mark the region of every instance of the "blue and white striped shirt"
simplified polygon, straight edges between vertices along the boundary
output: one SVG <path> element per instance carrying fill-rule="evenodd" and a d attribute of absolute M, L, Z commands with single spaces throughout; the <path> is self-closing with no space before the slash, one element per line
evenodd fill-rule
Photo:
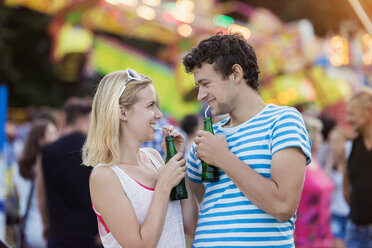
<path fill-rule="evenodd" d="M 193 247 L 294 247 L 293 235 L 296 216 L 285 222 L 280 222 L 254 205 L 239 189 L 224 172 L 220 170 L 220 181 L 212 183 L 204 183 L 205 191 L 204 199 L 201 203 L 199 217 Z M 311 160 L 311 143 L 304 124 L 301 114 L 294 108 L 278 106 L 269 104 L 261 112 L 241 125 L 229 128 L 222 127 L 228 120 L 228 118 L 214 125 L 215 134 L 226 136 L 229 149 L 238 157 L 258 173 L 267 178 L 271 178 L 271 158 L 274 153 L 287 147 L 299 147 L 306 156 L 308 165 Z M 195 157 L 194 143 L 187 160 L 188 174 L 191 181 L 201 184 L 201 161 Z"/>

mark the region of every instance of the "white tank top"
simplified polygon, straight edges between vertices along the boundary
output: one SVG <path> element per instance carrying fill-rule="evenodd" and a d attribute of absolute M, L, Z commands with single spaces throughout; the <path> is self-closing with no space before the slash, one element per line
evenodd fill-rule
<path fill-rule="evenodd" d="M 116 165 L 110 166 L 110 167 L 118 177 L 125 192 L 134 209 L 140 225 L 144 222 L 154 194 L 154 189 L 149 188 L 141 184 L 132 178 Z M 164 227 L 159 241 L 156 247 L 160 248 L 170 247 L 185 248 L 185 242 L 183 225 L 181 205 L 179 200 L 175 201 L 169 201 Z M 102 243 L 105 248 L 117 248 L 121 247 L 107 227 L 99 213 L 95 209 L 98 221 L 98 228 Z M 161 167 L 160 162 L 149 152 L 144 149 L 141 149 L 150 159 L 157 169 Z M 97 167 L 106 165 L 98 165 Z"/>

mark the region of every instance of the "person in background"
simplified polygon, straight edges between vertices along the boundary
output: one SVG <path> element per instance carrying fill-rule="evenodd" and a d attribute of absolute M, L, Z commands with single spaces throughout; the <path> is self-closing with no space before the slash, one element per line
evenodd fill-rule
<path fill-rule="evenodd" d="M 297 216 L 295 233 L 294 235 L 296 247 L 303 248 L 319 247 L 326 248 L 332 248 L 331 217 L 331 200 L 333 189 L 333 182 L 325 173 L 322 167 L 318 162 L 315 156 L 322 143 L 322 136 L 321 132 L 322 128 L 322 124 L 319 119 L 305 115 L 304 119 L 306 127 L 312 142 L 311 151 L 312 155 L 312 161 L 306 168 L 306 174 L 300 202 L 297 211 Z"/>
<path fill-rule="evenodd" d="M 188 173 L 195 195 L 204 195 L 200 209 L 193 247 L 294 247 L 293 235 L 295 215 L 302 189 L 306 165 L 311 161 L 310 142 L 300 113 L 293 108 L 264 103 L 259 93 L 259 71 L 255 52 L 241 34 L 224 35 L 220 33 L 200 42 L 198 46 L 184 57 L 183 62 L 187 72 L 194 74 L 194 81 L 198 89 L 198 100 L 209 104 L 212 116 L 229 114 L 228 118 L 214 124 L 215 135 L 203 130 L 198 131 L 187 160 Z M 219 182 L 202 182 L 202 171 L 201 160 L 220 169 Z"/>
<path fill-rule="evenodd" d="M 327 116 L 327 115 L 324 114 L 318 117 L 321 122 L 323 127 L 321 132 L 322 134 L 323 141 L 317 152 L 316 157 L 318 161 L 321 166 L 326 166 L 327 162 L 328 159 L 329 161 L 329 154 L 332 152 L 330 147 L 329 136 L 330 132 L 337 124 L 336 120 Z"/>
<path fill-rule="evenodd" d="M 27 122 L 21 124 L 17 124 L 11 120 L 7 120 L 6 127 L 7 140 L 4 147 L 4 154 L 7 167 L 5 174 L 6 174 L 6 199 L 5 206 L 7 217 L 7 239 L 12 241 L 16 239 L 14 231 L 16 226 L 19 222 L 20 218 L 18 209 L 20 205 L 14 179 L 19 178 L 19 169 L 18 162 L 22 154 L 27 136 L 33 122 L 40 120 L 44 120 L 50 122 L 55 126 L 57 125 L 52 109 L 45 107 L 41 107 L 33 116 L 29 110 L 26 121 Z M 24 186 L 26 184 L 20 184 Z"/>
<path fill-rule="evenodd" d="M 196 132 L 199 130 L 203 130 L 204 128 L 203 120 L 202 120 L 201 116 L 197 115 L 187 115 L 181 120 L 180 125 L 181 129 L 187 134 L 188 140 L 187 144 L 186 145 L 186 150 L 185 154 L 188 154 L 191 148 L 193 141 L 194 137 L 196 136 Z"/>
<path fill-rule="evenodd" d="M 30 196 L 32 182 L 35 177 L 37 159 L 41 152 L 41 148 L 46 144 L 53 142 L 58 138 L 58 130 L 54 123 L 44 120 L 36 120 L 31 126 L 26 139 L 22 154 L 18 162 L 18 168 L 13 176 L 13 180 L 16 190 L 18 196 L 20 217 L 23 217 L 26 213 L 27 203 Z M 41 217 L 38 206 L 37 190 L 34 188 L 31 197 L 31 204 L 25 222 L 25 240 L 28 248 L 37 248 L 46 247 L 46 242 L 42 236 L 43 228 Z"/>
<path fill-rule="evenodd" d="M 347 119 L 357 134 L 357 136 L 352 142 L 352 148 L 347 163 L 347 169 L 344 174 L 344 192 L 345 200 L 350 204 L 350 213 L 346 228 L 346 247 L 351 248 L 363 247 L 372 248 L 372 181 L 371 179 L 372 171 L 372 88 L 367 87 L 353 95 L 347 104 Z"/>
<path fill-rule="evenodd" d="M 26 118 L 25 122 L 17 126 L 17 139 L 18 139 L 24 142 L 26 139 L 29 131 L 32 125 L 32 123 L 38 120 L 46 120 L 52 122 L 57 128 L 58 126 L 57 120 L 55 114 L 55 110 L 51 108 L 46 106 L 42 106 L 36 110 L 32 107 L 26 108 Z"/>
<path fill-rule="evenodd" d="M 92 115 L 92 120 L 87 138 L 83 151 L 83 161 L 85 165 L 94 167 L 90 180 L 90 191 L 92 199 L 93 208 L 96 213 L 99 224 L 99 231 L 103 245 L 107 248 L 126 247 L 185 247 L 184 233 L 193 234 L 195 228 L 198 210 L 196 199 L 193 195 L 186 177 L 185 183 L 188 190 L 188 199 L 170 201 L 171 189 L 179 183 L 186 174 L 185 160 L 183 154 L 185 147 L 184 137 L 172 127 L 163 127 L 163 135 L 171 135 L 174 139 L 178 153 L 165 164 L 160 155 L 154 148 L 139 148 L 143 142 L 153 140 L 157 125 L 157 121 L 162 118 L 162 114 L 158 108 L 156 94 L 150 78 L 129 68 L 124 71 L 116 71 L 105 76 L 101 81 L 94 97 Z"/>
<path fill-rule="evenodd" d="M 343 174 L 346 168 L 346 154 L 345 150 L 346 142 L 346 137 L 341 128 L 342 127 L 335 126 L 330 132 L 328 136 L 329 149 L 326 161 L 325 167 L 325 171 L 327 175 L 331 178 L 334 184 L 334 190 L 332 195 L 331 210 L 332 214 L 331 227 L 333 235 L 333 248 L 345 248 L 345 239 L 346 225 L 348 217 L 349 211 L 349 207 L 344 198 L 343 191 Z"/>
<path fill-rule="evenodd" d="M 17 137 L 17 133 L 18 125 L 14 122 L 10 120 L 8 120 L 5 125 L 6 140 L 4 146 L 4 154 L 8 168 L 14 168 L 14 166 L 22 153 L 23 148 L 24 144 L 24 140 L 22 140 Z"/>
<path fill-rule="evenodd" d="M 15 239 L 15 228 L 18 223 L 20 219 L 18 209 L 19 204 L 16 190 L 14 186 L 13 178 L 15 173 L 18 169 L 17 162 L 22 153 L 23 146 L 24 141 L 17 138 L 17 131 L 18 125 L 11 120 L 7 120 L 5 124 L 5 138 L 3 154 L 3 158 L 1 159 L 4 163 L 0 166 L 4 166 L 0 176 L 4 182 L 3 187 L 0 186 L 5 198 L 4 204 L 4 208 L 6 216 L 6 238 L 11 244 Z"/>
<path fill-rule="evenodd" d="M 47 240 L 49 248 L 54 248 L 67 247 L 71 248 L 90 247 L 98 247 L 97 224 L 96 218 L 91 206 L 91 201 L 89 193 L 89 177 L 92 169 L 82 165 L 81 150 L 83 146 L 89 126 L 91 106 L 89 102 L 83 99 L 75 98 L 70 98 L 65 103 L 64 108 L 66 123 L 66 127 L 64 131 L 64 135 L 54 142 L 43 147 L 42 152 L 41 164 L 38 167 L 37 175 L 39 204 L 44 227 L 44 236 Z"/>

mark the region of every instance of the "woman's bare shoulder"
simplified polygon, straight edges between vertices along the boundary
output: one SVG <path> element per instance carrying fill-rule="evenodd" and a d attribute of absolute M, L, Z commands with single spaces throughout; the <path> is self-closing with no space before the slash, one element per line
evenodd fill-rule
<path fill-rule="evenodd" d="M 145 148 L 141 148 L 144 149 L 153 155 L 161 164 L 162 165 L 164 165 L 164 162 L 162 157 L 158 151 L 152 148 L 147 147 Z"/>

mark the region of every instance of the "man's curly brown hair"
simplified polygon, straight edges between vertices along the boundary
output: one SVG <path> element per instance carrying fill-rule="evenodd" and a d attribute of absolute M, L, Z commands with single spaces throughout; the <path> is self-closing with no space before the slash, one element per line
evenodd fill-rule
<path fill-rule="evenodd" d="M 225 79 L 233 73 L 232 65 L 238 64 L 242 67 L 244 74 L 244 78 L 249 86 L 255 90 L 259 90 L 260 82 L 258 78 L 259 72 L 256 55 L 252 45 L 251 47 L 240 33 L 228 35 L 223 35 L 219 33 L 211 37 L 200 42 L 198 46 L 195 48 L 183 58 L 183 62 L 186 72 L 189 73 L 193 72 L 194 68 L 196 67 L 200 68 L 203 63 L 213 64 L 215 71 L 220 73 Z"/>

